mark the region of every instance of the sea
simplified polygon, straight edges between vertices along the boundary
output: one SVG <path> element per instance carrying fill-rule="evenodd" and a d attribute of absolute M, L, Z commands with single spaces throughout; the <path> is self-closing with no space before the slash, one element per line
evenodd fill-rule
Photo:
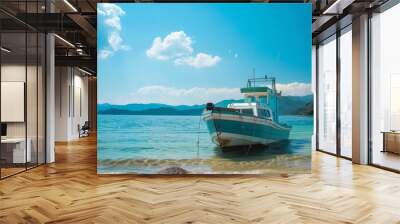
<path fill-rule="evenodd" d="M 141 115 L 98 115 L 97 170 L 99 174 L 156 174 L 169 167 L 178 167 L 184 169 L 192 174 L 282 174 L 309 173 L 311 168 L 311 141 L 313 130 L 313 116 L 279 116 L 279 122 L 293 126 L 287 141 L 253 149 L 245 148 L 241 150 L 223 151 L 212 143 L 204 121 L 198 116 L 163 116 Z"/>

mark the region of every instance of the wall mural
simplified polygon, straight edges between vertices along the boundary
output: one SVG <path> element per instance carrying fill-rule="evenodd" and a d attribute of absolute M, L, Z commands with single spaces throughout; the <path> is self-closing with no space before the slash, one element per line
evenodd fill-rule
<path fill-rule="evenodd" d="M 311 154 L 311 138 L 313 131 L 313 98 L 311 84 L 311 4 L 218 3 L 214 4 L 121 4 L 100 3 L 98 10 L 98 174 L 286 174 L 310 172 Z"/>

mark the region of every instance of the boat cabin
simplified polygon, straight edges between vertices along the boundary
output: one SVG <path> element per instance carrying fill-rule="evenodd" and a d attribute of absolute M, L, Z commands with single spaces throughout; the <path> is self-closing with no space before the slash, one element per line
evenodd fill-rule
<path fill-rule="evenodd" d="M 244 95 L 245 103 L 249 105 L 256 104 L 256 109 L 253 108 L 255 116 L 258 116 L 258 114 L 268 116 L 274 121 L 278 122 L 278 99 L 277 97 L 279 94 L 276 89 L 275 78 L 266 76 L 263 78 L 259 78 L 249 79 L 246 87 L 240 89 L 241 93 Z M 259 107 L 261 110 L 259 113 Z"/>
<path fill-rule="evenodd" d="M 273 120 L 272 112 L 269 108 L 265 107 L 263 107 L 259 104 L 254 102 L 250 103 L 234 103 L 230 104 L 227 106 L 228 108 L 237 110 L 241 113 L 250 115 L 267 119 Z"/>

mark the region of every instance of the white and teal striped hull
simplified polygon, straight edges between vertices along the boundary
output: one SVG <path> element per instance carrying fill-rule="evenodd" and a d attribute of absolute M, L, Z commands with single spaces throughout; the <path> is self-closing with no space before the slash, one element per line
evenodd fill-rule
<path fill-rule="evenodd" d="M 203 112 L 203 118 L 206 123 L 213 142 L 217 145 L 222 148 L 257 145 L 267 145 L 276 142 L 289 139 L 290 127 L 284 126 L 270 120 L 265 119 L 253 116 L 243 115 L 232 113 L 228 111 L 210 111 L 212 110 Z"/>

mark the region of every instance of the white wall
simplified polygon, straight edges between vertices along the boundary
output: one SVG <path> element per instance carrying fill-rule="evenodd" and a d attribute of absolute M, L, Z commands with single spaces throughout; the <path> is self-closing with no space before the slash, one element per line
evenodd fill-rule
<path fill-rule="evenodd" d="M 75 101 L 70 104 L 74 106 L 71 108 L 72 114 L 71 125 L 72 129 L 71 130 L 71 134 L 72 138 L 79 138 L 78 125 L 82 125 L 86 122 L 84 121 L 88 121 L 88 78 L 83 76 L 82 77 L 80 72 L 78 76 L 75 72 L 74 78 L 74 83 L 73 81 L 74 89 L 72 98 Z M 77 70 L 74 71 L 76 72 Z"/>
<path fill-rule="evenodd" d="M 24 138 L 25 134 L 29 140 L 32 158 L 32 162 L 36 162 L 37 157 L 39 159 L 38 163 L 44 163 L 45 137 L 45 132 L 44 128 L 45 124 L 44 113 L 44 81 L 44 75 L 40 66 L 38 67 L 29 65 L 13 63 L 15 64 L 3 64 L 1 67 L 1 82 L 23 82 L 26 86 L 26 107 L 24 102 L 22 108 L 19 108 L 19 112 L 27 115 L 27 119 L 20 122 L 5 122 L 7 125 L 7 137 L 12 138 Z M 6 111 L 13 109 L 5 107 L 1 107 L 2 112 L 17 113 L 17 111 Z M 7 98 L 8 95 L 2 95 L 2 98 Z M 25 94 L 24 89 L 22 93 Z"/>
<path fill-rule="evenodd" d="M 1 81 L 12 81 L 25 82 L 26 69 L 25 64 L 23 65 L 13 64 L 10 64 L 6 65 L 2 65 L 1 68 Z M 7 122 L 7 137 L 25 137 L 25 122 Z M 4 110 L 7 108 L 2 108 L 0 109 Z"/>
<path fill-rule="evenodd" d="M 69 110 L 68 112 L 69 105 L 68 101 L 70 96 L 68 96 L 70 81 L 69 68 L 65 67 L 56 67 L 55 70 L 55 114 L 54 112 L 55 118 L 55 141 L 64 141 L 68 140 L 69 124 L 68 125 Z"/>
<path fill-rule="evenodd" d="M 36 131 L 36 122 L 37 118 L 36 111 L 37 104 L 36 85 L 36 80 L 32 76 L 36 76 L 36 66 L 28 66 L 16 64 L 6 64 L 1 66 L 1 82 L 22 82 L 26 83 L 26 73 L 27 71 L 28 85 L 32 88 L 27 88 L 27 103 L 28 133 L 28 137 L 30 137 L 29 134 L 30 127 L 31 129 Z M 25 122 L 7 122 L 7 131 L 9 137 L 25 137 Z M 2 108 L 3 111 L 7 108 Z"/>
<path fill-rule="evenodd" d="M 83 125 L 88 119 L 88 78 L 81 72 L 75 68 L 69 67 L 56 67 L 56 80 L 55 84 L 56 88 L 55 95 L 55 141 L 69 141 L 79 138 L 78 125 Z"/>

